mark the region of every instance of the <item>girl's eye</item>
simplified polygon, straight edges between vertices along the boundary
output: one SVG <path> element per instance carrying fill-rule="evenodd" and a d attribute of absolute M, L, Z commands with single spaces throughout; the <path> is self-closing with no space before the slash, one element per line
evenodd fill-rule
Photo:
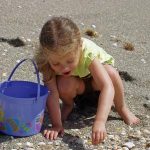
<path fill-rule="evenodd" d="M 59 63 L 53 63 L 55 64 L 51 64 L 54 66 L 59 66 Z"/>

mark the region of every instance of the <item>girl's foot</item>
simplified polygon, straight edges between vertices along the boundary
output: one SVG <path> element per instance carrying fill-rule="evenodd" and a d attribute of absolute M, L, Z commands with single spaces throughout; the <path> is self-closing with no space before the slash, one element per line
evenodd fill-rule
<path fill-rule="evenodd" d="M 61 112 L 61 117 L 62 121 L 68 120 L 67 119 L 73 108 L 73 105 L 67 105 L 63 104 Z"/>
<path fill-rule="evenodd" d="M 118 113 L 119 113 L 119 114 L 123 119 L 126 124 L 131 125 L 137 124 L 140 123 L 140 119 L 135 116 L 127 107 L 122 108 Z"/>

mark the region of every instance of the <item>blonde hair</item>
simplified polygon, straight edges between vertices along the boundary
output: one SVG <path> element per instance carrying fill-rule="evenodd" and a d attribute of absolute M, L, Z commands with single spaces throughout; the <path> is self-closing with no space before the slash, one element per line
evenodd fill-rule
<path fill-rule="evenodd" d="M 65 53 L 67 52 L 74 47 L 74 49 L 79 49 L 77 48 L 81 43 L 81 37 L 79 29 L 75 23 L 71 20 L 67 18 L 63 17 L 53 17 L 53 18 L 46 22 L 43 27 L 41 31 L 39 39 L 40 41 L 40 47 L 38 50 L 38 51 L 35 56 L 35 59 L 37 63 L 39 71 L 43 74 L 43 77 L 45 82 L 49 81 L 54 74 L 53 70 L 52 70 L 48 61 L 48 55 L 53 52 L 54 53 Z"/>

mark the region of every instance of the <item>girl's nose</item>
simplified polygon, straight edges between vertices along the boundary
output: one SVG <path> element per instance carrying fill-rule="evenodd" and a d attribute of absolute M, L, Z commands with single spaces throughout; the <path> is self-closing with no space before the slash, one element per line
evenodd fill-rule
<path fill-rule="evenodd" d="M 69 69 L 68 65 L 62 65 L 62 71 L 65 72 L 69 70 Z"/>

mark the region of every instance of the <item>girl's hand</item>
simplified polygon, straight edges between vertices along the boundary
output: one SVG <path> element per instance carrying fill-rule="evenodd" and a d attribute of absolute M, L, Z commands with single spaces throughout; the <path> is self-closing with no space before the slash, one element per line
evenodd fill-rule
<path fill-rule="evenodd" d="M 105 123 L 100 121 L 95 121 L 92 129 L 92 144 L 96 145 L 102 142 L 105 138 L 107 134 L 106 132 Z"/>
<path fill-rule="evenodd" d="M 49 129 L 44 130 L 44 136 L 46 139 L 55 140 L 56 140 L 56 139 L 58 136 L 59 133 L 62 137 L 64 133 L 64 128 L 61 126 L 54 126 L 56 127 L 51 127 L 53 128 Z"/>

